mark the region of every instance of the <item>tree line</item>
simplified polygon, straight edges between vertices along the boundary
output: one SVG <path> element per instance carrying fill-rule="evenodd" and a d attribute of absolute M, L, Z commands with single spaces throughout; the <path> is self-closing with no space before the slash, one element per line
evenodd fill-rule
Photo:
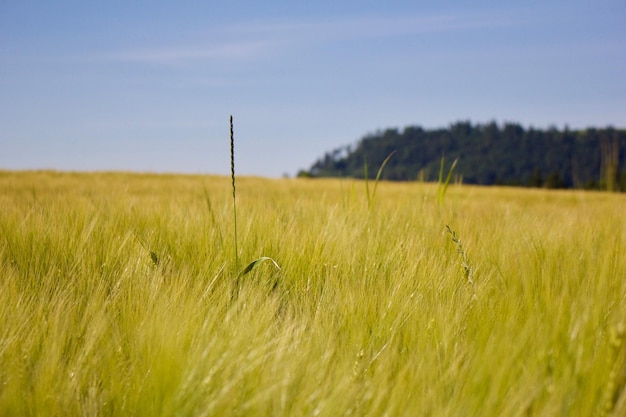
<path fill-rule="evenodd" d="M 327 153 L 308 169 L 300 171 L 299 176 L 318 177 L 333 177 L 374 178 L 381 164 L 388 155 L 395 151 L 382 172 L 382 179 L 400 181 L 428 181 L 437 180 L 442 158 L 449 163 L 458 158 L 454 179 L 458 182 L 483 185 L 502 185 L 557 188 L 600 189 L 626 192 L 626 130 L 611 127 L 576 130 L 551 128 L 545 129 L 525 128 L 515 123 L 498 124 L 494 122 L 483 124 L 473 124 L 467 120 L 439 129 L 427 129 L 417 126 L 410 126 L 401 131 L 397 129 L 389 129 L 366 135 L 354 145 L 343 146 Z"/>

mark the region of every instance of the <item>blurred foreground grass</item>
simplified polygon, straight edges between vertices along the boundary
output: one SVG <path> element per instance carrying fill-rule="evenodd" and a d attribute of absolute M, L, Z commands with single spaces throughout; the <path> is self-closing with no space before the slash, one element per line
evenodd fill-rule
<path fill-rule="evenodd" d="M 282 269 L 263 263 L 242 279 L 236 292 L 230 177 L 106 173 L 0 172 L 0 415 L 82 416 L 86 415 L 375 416 L 577 416 L 626 414 L 626 224 L 624 195 L 570 191 L 557 191 L 451 186 L 442 205 L 437 203 L 436 184 L 382 183 L 369 205 L 363 181 L 237 178 L 238 245 L 242 264 L 266 255 L 276 260 Z"/>

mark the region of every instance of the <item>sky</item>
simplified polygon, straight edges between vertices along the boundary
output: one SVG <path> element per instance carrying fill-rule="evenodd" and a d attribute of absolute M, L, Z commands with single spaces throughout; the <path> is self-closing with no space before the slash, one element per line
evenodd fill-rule
<path fill-rule="evenodd" d="M 626 127 L 626 0 L 500 0 L 380 1 L 362 0 L 276 1 L 80 1 L 0 0 L 0 169 L 34 169 L 194 173 L 226 175 L 230 174 L 230 114 L 234 119 L 236 175 L 283 177 L 308 168 L 328 151 L 353 143 L 378 130 L 409 127 L 440 128 L 465 119 L 474 123 L 515 122 L 527 127 L 546 128 Z"/>

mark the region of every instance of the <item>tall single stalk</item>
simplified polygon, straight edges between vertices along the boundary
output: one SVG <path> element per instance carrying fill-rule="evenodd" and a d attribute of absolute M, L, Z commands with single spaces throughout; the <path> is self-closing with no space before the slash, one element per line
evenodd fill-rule
<path fill-rule="evenodd" d="M 233 117 L 234 116 L 230 115 L 230 144 L 231 166 L 232 191 L 233 201 L 234 230 L 234 239 L 235 261 L 235 271 L 239 270 L 238 258 L 237 235 L 237 224 L 236 201 L 235 171 L 234 158 L 234 136 Z"/>
<path fill-rule="evenodd" d="M 231 161 L 231 171 L 233 203 L 234 233 L 235 266 L 235 271 L 239 271 L 239 267 L 237 239 L 237 224 L 236 201 L 235 171 L 234 162 L 234 135 L 233 118 L 231 114 L 230 119 L 230 139 Z M 236 290 L 235 294 L 238 294 L 239 283 L 239 279 L 253 270 L 258 265 L 266 261 L 271 261 L 275 267 L 279 270 L 281 269 L 277 262 L 273 258 L 263 256 L 253 261 L 237 274 L 235 285 Z"/>

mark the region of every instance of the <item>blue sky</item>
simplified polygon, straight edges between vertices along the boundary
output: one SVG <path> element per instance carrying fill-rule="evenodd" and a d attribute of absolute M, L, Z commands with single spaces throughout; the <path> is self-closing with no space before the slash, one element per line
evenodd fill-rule
<path fill-rule="evenodd" d="M 0 169 L 117 170 L 229 174 L 229 114 L 235 118 L 236 164 L 238 174 L 277 177 L 307 168 L 324 153 L 380 129 L 418 125 L 428 128 L 443 127 L 458 120 L 512 122 L 535 127 L 626 127 L 626 4 L 623 0 L 517 1 L 205 1 L 111 1 L 107 2 L 0 0 Z"/>

